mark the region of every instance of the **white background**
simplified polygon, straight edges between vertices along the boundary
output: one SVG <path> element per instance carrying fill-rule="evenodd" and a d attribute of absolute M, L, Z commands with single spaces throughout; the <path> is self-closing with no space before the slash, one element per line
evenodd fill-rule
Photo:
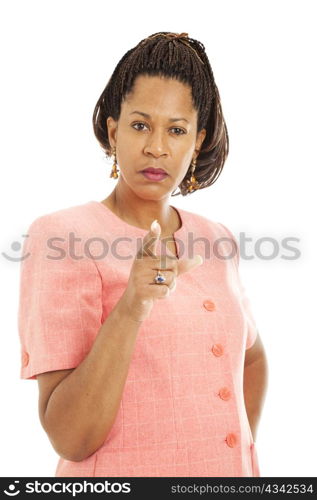
<path fill-rule="evenodd" d="M 317 476 L 316 454 L 317 442 L 316 381 L 317 349 L 315 311 L 316 293 L 316 209 L 313 205 L 316 188 L 316 27 L 313 1 L 212 1 L 154 2 L 60 1 L 1 1 L 0 23 L 1 51 L 1 214 L 2 220 L 1 251 L 18 258 L 21 250 L 10 247 L 13 242 L 21 242 L 31 222 L 40 215 L 93 200 L 102 201 L 112 190 L 116 181 L 109 179 L 111 162 L 106 160 L 93 134 L 91 119 L 94 106 L 119 59 L 140 40 L 158 31 L 186 32 L 204 43 L 220 93 L 230 140 L 230 153 L 221 176 L 213 186 L 193 196 L 172 198 L 171 204 L 226 224 L 238 238 L 241 231 L 253 239 L 246 251 L 251 254 L 256 240 L 262 237 L 275 238 L 280 246 L 279 256 L 272 260 L 241 260 L 240 270 L 269 362 L 269 385 L 257 437 L 257 449 L 262 476 Z M 1 364 L 2 406 L 1 417 L 1 476 L 54 476 L 58 458 L 40 424 L 38 416 L 38 389 L 36 380 L 20 380 L 20 348 L 17 327 L 19 264 L 0 255 L 1 275 L 1 325 L 2 333 Z M 281 240 L 287 237 L 299 238 L 300 259 L 286 260 L 280 257 L 291 253 L 281 248 Z M 266 255 L 273 250 L 269 244 Z"/>

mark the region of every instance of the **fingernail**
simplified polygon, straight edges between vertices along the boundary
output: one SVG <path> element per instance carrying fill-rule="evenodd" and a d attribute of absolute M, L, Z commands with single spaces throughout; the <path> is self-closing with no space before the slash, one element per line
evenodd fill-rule
<path fill-rule="evenodd" d="M 158 225 L 158 221 L 156 219 L 152 222 L 151 227 L 151 231 L 153 232 L 157 232 L 159 227 Z"/>

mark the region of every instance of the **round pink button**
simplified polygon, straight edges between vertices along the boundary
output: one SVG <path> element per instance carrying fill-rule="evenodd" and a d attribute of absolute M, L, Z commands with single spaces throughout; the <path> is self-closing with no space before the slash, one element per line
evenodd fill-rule
<path fill-rule="evenodd" d="M 215 310 L 215 306 L 214 302 L 213 302 L 210 300 L 205 300 L 203 303 L 204 307 L 209 311 L 213 311 Z"/>
<path fill-rule="evenodd" d="M 224 387 L 219 390 L 219 394 L 220 398 L 226 401 L 230 399 L 231 395 L 231 391 L 226 387 Z"/>
<path fill-rule="evenodd" d="M 237 438 L 235 434 L 233 433 L 228 433 L 226 437 L 226 442 L 229 447 L 233 447 L 236 446 L 237 442 Z"/>
<path fill-rule="evenodd" d="M 22 366 L 24 367 L 28 365 L 29 361 L 29 354 L 25 351 L 23 351 L 22 354 Z"/>
<path fill-rule="evenodd" d="M 214 344 L 211 349 L 214 355 L 218 357 L 223 355 L 224 349 L 222 345 L 220 344 Z"/>

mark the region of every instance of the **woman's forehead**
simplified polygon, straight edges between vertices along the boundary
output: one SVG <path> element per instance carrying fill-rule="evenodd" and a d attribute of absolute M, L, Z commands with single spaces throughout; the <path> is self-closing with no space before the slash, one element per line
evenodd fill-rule
<path fill-rule="evenodd" d="M 152 89 L 153 87 L 160 88 L 165 89 L 163 90 L 169 89 L 183 92 L 189 94 L 191 93 L 191 87 L 175 78 L 164 76 L 155 75 L 141 74 L 136 77 L 134 81 L 133 87 L 132 94 L 139 90 L 139 91 L 143 90 Z"/>
<path fill-rule="evenodd" d="M 170 113 L 174 116 L 184 117 L 184 112 L 191 116 L 195 111 L 193 107 L 192 100 L 191 88 L 183 83 L 171 78 L 163 78 L 155 76 L 145 76 L 141 75 L 135 80 L 133 88 L 124 101 L 126 110 L 129 114 L 135 110 L 140 110 L 145 113 L 150 109 L 169 108 Z"/>

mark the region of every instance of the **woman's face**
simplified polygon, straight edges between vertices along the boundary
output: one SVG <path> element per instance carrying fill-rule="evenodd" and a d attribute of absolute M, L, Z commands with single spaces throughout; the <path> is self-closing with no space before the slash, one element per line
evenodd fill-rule
<path fill-rule="evenodd" d="M 122 103 L 120 116 L 117 122 L 110 116 L 107 121 L 109 141 L 112 147 L 116 147 L 117 162 L 120 170 L 119 182 L 124 182 L 139 196 L 145 199 L 160 199 L 169 195 L 181 182 L 185 176 L 193 158 L 196 158 L 206 133 L 204 128 L 197 136 L 197 112 L 193 107 L 190 87 L 176 80 L 144 75 L 139 75 L 135 81 L 133 90 Z M 168 175 L 162 181 L 154 181 L 148 179 L 140 172 L 148 167 L 164 169 Z"/>

